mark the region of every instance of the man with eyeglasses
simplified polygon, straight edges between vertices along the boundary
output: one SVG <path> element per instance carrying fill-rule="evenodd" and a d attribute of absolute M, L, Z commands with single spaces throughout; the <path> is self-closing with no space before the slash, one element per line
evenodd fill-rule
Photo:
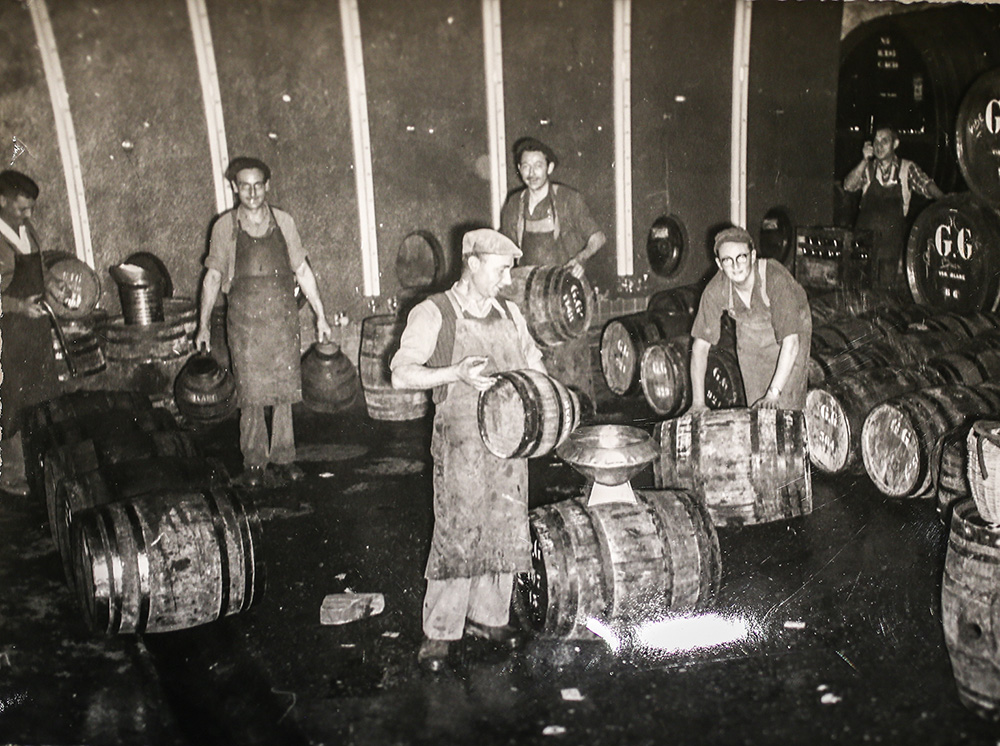
<path fill-rule="evenodd" d="M 720 340 L 722 313 L 727 313 L 735 321 L 738 359 L 747 401 L 754 408 L 804 409 L 812 325 L 810 309 L 805 291 L 782 264 L 776 260 L 758 259 L 751 236 L 743 228 L 724 229 L 715 238 L 714 251 L 719 271 L 710 281 L 703 292 L 692 330 L 693 341 L 690 365 L 692 384 L 692 404 L 689 413 L 707 410 L 704 385 L 709 349 Z"/>

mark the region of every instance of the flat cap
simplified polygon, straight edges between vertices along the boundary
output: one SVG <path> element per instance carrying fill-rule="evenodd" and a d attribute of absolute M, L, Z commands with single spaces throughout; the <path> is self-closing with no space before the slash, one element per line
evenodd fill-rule
<path fill-rule="evenodd" d="M 751 250 L 755 249 L 753 240 L 751 236 L 745 229 L 737 227 L 731 227 L 723 230 L 716 234 L 714 241 L 714 251 L 717 255 L 721 246 L 725 243 L 734 243 L 746 245 Z"/>
<path fill-rule="evenodd" d="M 522 256 L 522 252 L 514 242 L 506 236 L 495 230 L 489 229 L 476 229 L 466 233 L 463 238 L 463 255 L 476 254 L 493 254 L 511 256 L 518 258 Z"/>

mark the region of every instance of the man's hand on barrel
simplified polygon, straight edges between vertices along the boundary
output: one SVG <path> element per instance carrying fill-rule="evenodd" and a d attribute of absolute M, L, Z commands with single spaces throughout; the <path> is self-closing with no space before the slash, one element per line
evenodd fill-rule
<path fill-rule="evenodd" d="M 751 409 L 778 409 L 779 407 L 778 400 L 781 392 L 776 390 L 772 387 L 769 387 L 763 396 L 751 405 Z"/>
<path fill-rule="evenodd" d="M 470 356 L 462 359 L 456 366 L 456 373 L 461 381 L 471 386 L 479 391 L 484 391 L 490 388 L 493 384 L 494 380 L 492 377 L 483 375 L 482 371 L 488 362 L 488 357 L 482 356 Z"/>

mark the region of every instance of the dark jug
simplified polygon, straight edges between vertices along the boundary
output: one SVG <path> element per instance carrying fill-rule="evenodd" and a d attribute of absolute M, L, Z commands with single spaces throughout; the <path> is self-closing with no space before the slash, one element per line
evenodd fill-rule
<path fill-rule="evenodd" d="M 303 402 L 313 410 L 325 412 L 337 412 L 349 407 L 357 400 L 360 390 L 357 372 L 341 349 L 339 345 L 333 342 L 315 342 L 303 356 L 301 364 Z"/>
<path fill-rule="evenodd" d="M 190 357 L 176 377 L 174 385 L 174 396 L 179 412 L 194 424 L 212 424 L 223 420 L 232 415 L 236 408 L 235 380 L 229 371 L 221 367 L 211 354 L 204 352 L 197 352 Z"/>

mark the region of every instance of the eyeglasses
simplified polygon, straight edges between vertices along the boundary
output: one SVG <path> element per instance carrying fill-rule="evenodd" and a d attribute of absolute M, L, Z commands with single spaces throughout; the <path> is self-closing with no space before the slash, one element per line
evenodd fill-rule
<path fill-rule="evenodd" d="M 748 253 L 742 253 L 734 257 L 728 257 L 720 259 L 719 260 L 720 265 L 727 268 L 731 268 L 735 265 L 741 267 L 747 264 L 750 254 Z"/>

